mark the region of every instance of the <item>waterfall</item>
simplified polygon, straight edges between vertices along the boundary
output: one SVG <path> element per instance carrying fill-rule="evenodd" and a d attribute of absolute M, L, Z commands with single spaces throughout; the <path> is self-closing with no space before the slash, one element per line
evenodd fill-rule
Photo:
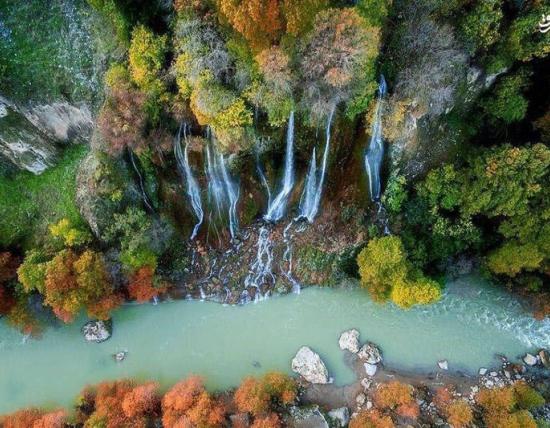
<path fill-rule="evenodd" d="M 145 185 L 143 177 L 136 163 L 134 154 L 132 150 L 128 150 L 130 158 L 133 168 L 137 175 L 139 180 L 139 183 L 143 201 L 146 206 L 151 212 L 155 211 L 151 204 L 148 196 L 145 189 Z"/>
<path fill-rule="evenodd" d="M 368 149 L 365 158 L 365 164 L 367 173 L 369 177 L 369 187 L 371 200 L 379 202 L 381 194 L 380 171 L 384 152 L 384 148 L 382 136 L 382 129 L 381 118 L 382 112 L 381 105 L 387 89 L 385 78 L 381 74 L 378 91 L 378 98 L 374 117 L 374 121 L 371 132 L 371 137 Z"/>
<path fill-rule="evenodd" d="M 211 204 L 215 207 L 219 219 L 223 218 L 223 211 L 227 209 L 230 233 L 232 238 L 236 238 L 238 231 L 238 226 L 237 205 L 239 197 L 239 187 L 231 178 L 227 168 L 225 159 L 222 154 L 217 152 L 214 143 L 209 143 L 206 148 L 207 167 L 206 170 L 208 181 L 209 196 Z"/>
<path fill-rule="evenodd" d="M 273 284 L 275 284 L 275 276 L 272 271 L 273 255 L 273 245 L 270 236 L 270 229 L 266 226 L 262 226 L 259 231 L 257 247 L 256 258 L 250 269 L 249 273 L 245 279 L 245 287 L 249 287 L 251 286 L 256 288 L 256 300 L 262 297 L 261 286 L 269 281 Z"/>
<path fill-rule="evenodd" d="M 264 217 L 266 221 L 276 222 L 282 218 L 285 212 L 290 194 L 294 184 L 294 159 L 293 155 L 294 135 L 294 111 L 292 111 L 289 118 L 286 142 L 285 167 L 282 185 L 282 187 L 273 201 L 269 206 L 267 212 Z"/>
<path fill-rule="evenodd" d="M 271 190 L 268 182 L 264 172 L 260 164 L 259 157 L 258 153 L 256 153 L 256 165 L 257 171 L 263 186 L 265 187 L 267 193 L 268 199 L 268 208 L 271 204 L 272 198 L 271 194 Z"/>
<path fill-rule="evenodd" d="M 198 221 L 195 225 L 190 238 L 192 241 L 196 236 L 204 218 L 204 212 L 203 212 L 199 186 L 197 181 L 193 175 L 189 165 L 188 152 L 188 147 L 187 126 L 181 124 L 179 130 L 177 139 L 174 145 L 174 150 L 177 163 L 180 174 L 185 177 L 187 188 L 187 193 L 191 203 L 192 208 Z M 185 150 L 182 150 L 181 143 L 181 135 L 183 129 L 185 144 Z"/>
<path fill-rule="evenodd" d="M 229 225 L 231 237 L 234 239 L 236 238 L 238 231 L 238 226 L 237 205 L 239 197 L 239 186 L 231 180 L 229 173 L 228 173 L 224 157 L 220 153 L 220 161 L 222 177 L 225 188 L 226 193 L 229 204 L 228 211 L 229 209 Z"/>
<path fill-rule="evenodd" d="M 307 219 L 311 224 L 319 211 L 320 202 L 322 194 L 328 160 L 328 154 L 330 150 L 331 126 L 336 107 L 334 104 L 328 116 L 325 135 L 326 139 L 324 152 L 321 167 L 320 176 L 318 177 L 317 169 L 316 148 L 313 149 L 310 165 L 304 189 L 300 203 L 300 213 L 299 217 Z"/>

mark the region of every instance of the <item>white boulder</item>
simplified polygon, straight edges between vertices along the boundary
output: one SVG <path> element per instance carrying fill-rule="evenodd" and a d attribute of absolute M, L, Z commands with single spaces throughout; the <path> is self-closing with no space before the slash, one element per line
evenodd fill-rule
<path fill-rule="evenodd" d="M 448 361 L 446 360 L 439 360 L 437 363 L 438 367 L 442 370 L 448 370 L 449 366 L 448 365 Z"/>
<path fill-rule="evenodd" d="M 535 366 L 538 362 L 538 358 L 535 356 L 529 353 L 527 353 L 523 358 L 524 363 L 530 366 Z"/>
<path fill-rule="evenodd" d="M 341 350 L 347 350 L 353 353 L 358 353 L 360 345 L 359 342 L 359 331 L 355 329 L 344 331 L 341 335 L 339 339 L 339 346 Z"/>
<path fill-rule="evenodd" d="M 366 374 L 371 377 L 374 376 L 377 370 L 377 366 L 376 364 L 364 363 L 364 366 Z"/>
<path fill-rule="evenodd" d="M 329 383 L 328 371 L 324 363 L 321 359 L 320 356 L 308 347 L 306 346 L 300 348 L 296 355 L 293 359 L 291 364 L 292 370 L 300 375 L 309 382 L 315 384 L 324 384 Z"/>

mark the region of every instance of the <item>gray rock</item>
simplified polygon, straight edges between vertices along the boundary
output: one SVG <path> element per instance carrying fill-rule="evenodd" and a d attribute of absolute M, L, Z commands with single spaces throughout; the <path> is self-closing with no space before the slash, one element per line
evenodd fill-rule
<path fill-rule="evenodd" d="M 329 383 L 328 371 L 324 363 L 321 359 L 320 356 L 308 347 L 306 346 L 300 348 L 296 355 L 293 359 L 291 364 L 292 370 L 300 375 L 309 382 L 315 384 L 324 384 Z"/>
<path fill-rule="evenodd" d="M 482 376 L 486 375 L 488 371 L 488 369 L 486 368 L 480 368 L 479 371 L 479 375 Z"/>
<path fill-rule="evenodd" d="M 107 321 L 96 320 L 92 321 L 85 323 L 81 330 L 84 337 L 86 341 L 91 342 L 99 343 L 103 342 L 107 340 L 111 337 L 112 331 L 112 321 Z"/>
<path fill-rule="evenodd" d="M 237 426 L 246 427 L 250 425 L 250 418 L 248 413 L 240 413 L 236 414 L 230 415 L 231 426 Z"/>
<path fill-rule="evenodd" d="M 344 331 L 341 335 L 339 339 L 339 346 L 341 350 L 347 350 L 353 353 L 359 353 L 359 333 L 355 328 L 350 330 Z"/>
<path fill-rule="evenodd" d="M 293 428 L 329 428 L 329 425 L 317 405 L 312 407 L 306 408 L 291 407 L 289 417 L 285 426 Z"/>
<path fill-rule="evenodd" d="M 535 366 L 538 362 L 538 361 L 537 357 L 529 353 L 527 353 L 523 358 L 524 363 L 530 366 Z"/>
<path fill-rule="evenodd" d="M 438 367 L 442 370 L 448 370 L 448 361 L 446 360 L 439 360 L 437 363 Z"/>
<path fill-rule="evenodd" d="M 543 366 L 547 368 L 550 368 L 550 352 L 544 349 L 543 349 L 539 351 L 538 355 Z"/>
<path fill-rule="evenodd" d="M 376 364 L 364 363 L 364 366 L 366 374 L 371 377 L 374 376 L 377 370 L 377 366 Z"/>
<path fill-rule="evenodd" d="M 337 423 L 339 427 L 344 427 L 348 425 L 350 417 L 349 409 L 346 407 L 342 407 L 340 408 L 334 409 L 328 412 L 328 416 L 335 422 Z"/>
<path fill-rule="evenodd" d="M 366 401 L 366 395 L 363 393 L 361 393 L 356 396 L 356 402 L 358 406 L 362 406 Z"/>
<path fill-rule="evenodd" d="M 370 364 L 377 364 L 382 361 L 382 357 L 381 352 L 378 347 L 374 344 L 369 342 L 360 349 L 358 353 L 358 357 Z"/>

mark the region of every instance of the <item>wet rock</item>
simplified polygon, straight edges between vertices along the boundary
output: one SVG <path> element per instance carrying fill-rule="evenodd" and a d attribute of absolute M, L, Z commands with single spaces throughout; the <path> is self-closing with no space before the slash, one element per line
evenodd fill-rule
<path fill-rule="evenodd" d="M 360 382 L 360 383 L 363 388 L 365 392 L 371 387 L 373 381 L 367 378 L 363 378 Z"/>
<path fill-rule="evenodd" d="M 328 416 L 336 423 L 338 427 L 346 427 L 349 422 L 350 416 L 349 409 L 346 407 L 340 407 L 342 408 L 334 409 L 328 412 Z"/>
<path fill-rule="evenodd" d="M 479 375 L 482 376 L 486 375 L 488 371 L 488 369 L 486 368 L 480 368 L 479 371 Z"/>
<path fill-rule="evenodd" d="M 439 360 L 437 363 L 438 367 L 442 370 L 448 370 L 448 361 L 446 360 Z"/>
<path fill-rule="evenodd" d="M 523 357 L 523 361 L 529 366 L 535 366 L 538 362 L 538 361 L 537 357 L 529 353 L 528 353 Z"/>
<path fill-rule="evenodd" d="M 112 321 L 107 321 L 96 320 L 92 321 L 85 323 L 81 330 L 84 337 L 86 341 L 91 342 L 99 343 L 103 342 L 107 340 L 111 337 L 112 331 Z"/>
<path fill-rule="evenodd" d="M 113 358 L 114 358 L 116 362 L 122 362 L 126 357 L 128 353 L 127 349 L 123 351 L 118 352 L 115 354 L 113 354 Z"/>
<path fill-rule="evenodd" d="M 550 368 L 550 352 L 544 349 L 543 349 L 539 351 L 538 355 L 543 366 L 547 368 Z"/>
<path fill-rule="evenodd" d="M 300 348 L 296 355 L 293 359 L 291 365 L 293 371 L 301 375 L 307 381 L 314 384 L 324 384 L 329 383 L 328 371 L 324 363 L 321 359 L 320 356 L 308 347 L 306 346 Z"/>
<path fill-rule="evenodd" d="M 375 364 L 364 363 L 364 366 L 366 374 L 371 377 L 374 376 L 377 370 L 377 365 Z"/>
<path fill-rule="evenodd" d="M 366 401 L 366 395 L 362 393 L 360 393 L 360 394 L 356 396 L 356 402 L 358 406 L 362 406 Z"/>
<path fill-rule="evenodd" d="M 246 427 L 250 425 L 250 418 L 248 413 L 240 413 L 236 414 L 230 415 L 231 426 L 237 426 Z"/>
<path fill-rule="evenodd" d="M 286 426 L 294 428 L 330 428 L 325 418 L 321 412 L 318 406 L 314 406 L 309 408 L 305 408 L 292 407 L 290 410 L 290 416 L 287 420 Z"/>
<path fill-rule="evenodd" d="M 339 346 L 341 350 L 347 350 L 353 353 L 358 353 L 360 344 L 359 343 L 359 333 L 356 329 L 352 329 L 346 331 L 342 333 L 339 339 Z"/>
<path fill-rule="evenodd" d="M 382 361 L 382 357 L 381 352 L 378 347 L 374 344 L 369 342 L 362 347 L 357 354 L 359 358 L 365 361 L 370 364 L 377 364 Z"/>

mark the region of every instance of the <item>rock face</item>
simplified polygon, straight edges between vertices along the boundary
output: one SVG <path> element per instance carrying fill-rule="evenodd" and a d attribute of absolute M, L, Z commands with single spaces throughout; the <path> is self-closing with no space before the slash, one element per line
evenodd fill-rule
<path fill-rule="evenodd" d="M 539 351 L 538 355 L 544 367 L 549 368 L 550 368 L 550 352 L 544 349 L 543 349 Z"/>
<path fill-rule="evenodd" d="M 300 375 L 309 382 L 315 384 L 325 384 L 329 382 L 328 371 L 324 363 L 321 359 L 319 355 L 306 346 L 301 347 L 292 361 L 292 370 Z"/>
<path fill-rule="evenodd" d="M 382 361 L 382 356 L 381 352 L 378 347 L 374 344 L 370 342 L 362 346 L 358 353 L 358 357 L 367 362 L 368 364 L 375 365 Z"/>
<path fill-rule="evenodd" d="M 84 325 L 81 330 L 84 337 L 86 341 L 91 342 L 99 343 L 103 342 L 107 340 L 111 337 L 112 331 L 112 321 L 106 321 L 96 320 L 94 321 L 90 321 L 85 324 Z"/>
<path fill-rule="evenodd" d="M 356 329 L 352 329 L 342 333 L 339 339 L 339 346 L 341 350 L 347 350 L 353 353 L 358 353 L 360 344 L 359 343 L 359 333 Z"/>
<path fill-rule="evenodd" d="M 61 145 L 71 143 L 88 143 L 94 124 L 90 110 L 85 104 L 77 106 L 62 102 L 24 107 L 19 106 L 0 96 L 0 154 L 19 168 L 38 174 L 54 164 L 57 160 Z"/>
<path fill-rule="evenodd" d="M 328 412 L 328 416 L 336 423 L 338 427 L 344 427 L 348 425 L 350 417 L 349 409 L 346 407 L 342 407 L 340 408 L 334 409 Z"/>

